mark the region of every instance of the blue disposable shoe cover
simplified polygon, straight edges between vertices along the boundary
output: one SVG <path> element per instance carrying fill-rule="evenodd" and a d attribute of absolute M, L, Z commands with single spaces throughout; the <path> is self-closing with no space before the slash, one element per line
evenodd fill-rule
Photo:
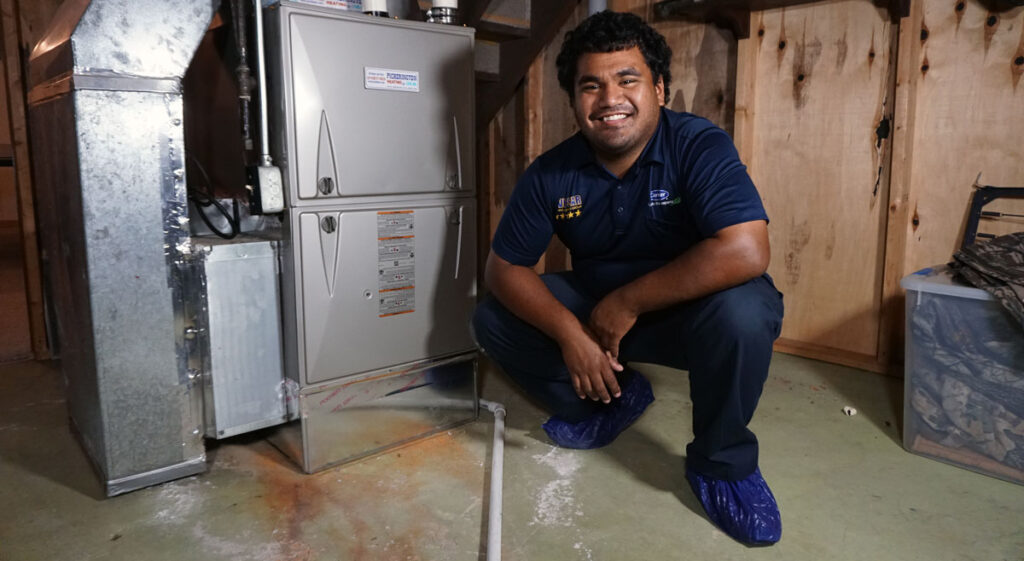
<path fill-rule="evenodd" d="M 610 404 L 587 419 L 574 423 L 566 421 L 557 416 L 553 416 L 541 426 L 551 439 L 560 447 L 579 449 L 589 449 L 602 447 L 612 442 L 617 436 L 637 419 L 654 399 L 650 384 L 643 376 L 633 371 L 632 375 L 621 389 L 620 398 L 614 398 Z"/>
<path fill-rule="evenodd" d="M 742 480 L 730 481 L 708 477 L 687 469 L 686 476 L 692 488 L 712 522 L 727 534 L 738 541 L 751 545 L 769 545 L 778 542 L 781 537 L 781 518 L 774 496 L 762 476 L 759 469 Z"/>

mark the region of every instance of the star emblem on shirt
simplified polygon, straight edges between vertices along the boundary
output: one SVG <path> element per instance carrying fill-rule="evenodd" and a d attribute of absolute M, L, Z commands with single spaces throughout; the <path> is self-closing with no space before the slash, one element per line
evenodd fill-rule
<path fill-rule="evenodd" d="M 581 195 L 577 194 L 569 197 L 558 198 L 555 216 L 555 220 L 566 220 L 580 216 L 583 202 Z"/>

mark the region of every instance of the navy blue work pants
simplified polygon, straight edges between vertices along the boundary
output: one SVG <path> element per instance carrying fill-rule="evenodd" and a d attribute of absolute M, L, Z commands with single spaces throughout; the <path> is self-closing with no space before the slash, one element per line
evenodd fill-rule
<path fill-rule="evenodd" d="M 687 447 L 687 466 L 696 472 L 719 479 L 738 480 L 752 473 L 757 466 L 758 446 L 756 437 L 748 428 L 767 376 L 774 341 L 779 335 L 783 314 L 782 296 L 765 275 L 706 297 L 642 315 L 620 343 L 620 363 L 634 361 L 660 364 L 689 372 L 695 438 Z M 472 324 L 479 345 L 527 394 L 540 401 L 549 411 L 572 423 L 586 418 L 606 405 L 576 396 L 558 344 L 536 328 L 516 317 L 491 295 L 478 305 Z M 597 300 L 587 294 L 571 271 L 541 276 L 552 294 L 585 324 Z"/>

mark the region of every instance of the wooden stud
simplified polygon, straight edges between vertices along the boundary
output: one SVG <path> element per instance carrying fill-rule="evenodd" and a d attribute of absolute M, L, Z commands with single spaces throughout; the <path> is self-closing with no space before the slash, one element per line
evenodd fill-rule
<path fill-rule="evenodd" d="M 532 163 L 543 152 L 544 130 L 544 76 L 543 71 L 545 58 L 543 53 L 531 63 L 525 78 L 525 104 L 524 113 L 525 117 L 524 128 L 524 153 L 525 157 L 524 168 Z"/>
<path fill-rule="evenodd" d="M 741 161 L 753 172 L 756 168 L 754 161 L 754 119 L 756 112 L 757 59 L 762 39 L 755 30 L 751 37 L 738 41 L 736 69 L 734 139 Z M 750 25 L 752 30 L 760 29 L 762 17 L 758 11 L 750 14 L 751 21 Z"/>
<path fill-rule="evenodd" d="M 20 40 L 22 36 L 19 21 L 19 12 L 16 0 L 0 0 L 0 23 L 3 33 L 8 104 L 10 118 L 12 147 L 15 163 L 19 219 L 22 237 L 22 249 L 32 351 L 37 360 L 47 359 L 50 355 L 47 342 L 42 289 L 42 281 L 32 183 L 31 160 L 25 99 L 25 91 Z"/>
<path fill-rule="evenodd" d="M 917 82 L 921 75 L 918 61 L 921 55 L 922 45 L 919 31 L 923 22 L 922 0 L 913 0 L 909 17 L 901 19 L 899 26 L 896 87 L 896 103 L 894 115 L 892 162 L 886 237 L 885 256 L 879 336 L 879 359 L 884 365 L 892 362 L 901 354 L 899 350 L 903 341 L 904 305 L 900 283 L 904 273 L 910 210 L 909 197 L 914 147 L 914 125 L 916 114 Z"/>
<path fill-rule="evenodd" d="M 477 153 L 478 161 L 477 171 L 478 177 L 478 226 L 477 230 L 478 236 L 477 276 L 478 292 L 481 296 L 488 290 L 484 281 L 484 274 L 493 234 L 492 220 L 495 224 L 497 219 L 494 215 L 495 180 L 494 149 L 496 133 L 496 125 L 493 120 L 486 128 L 484 134 L 478 135 L 478 149 Z"/>
<path fill-rule="evenodd" d="M 877 360 L 887 374 L 898 374 L 902 371 L 897 364 L 893 364 L 894 350 L 898 350 L 902 341 L 898 336 L 901 330 L 898 324 L 901 320 L 892 316 L 893 312 L 886 299 L 885 286 L 889 273 L 888 253 L 890 218 L 893 197 L 892 188 L 894 141 L 894 113 L 897 102 L 897 90 L 901 25 L 895 24 L 890 27 L 889 76 L 886 97 L 887 102 L 882 108 L 881 119 L 876 134 L 883 129 L 888 135 L 887 139 L 879 138 L 880 154 L 880 173 L 878 181 L 885 194 L 880 199 L 889 202 L 889 208 L 886 212 L 885 239 L 882 285 L 880 293 L 879 314 L 879 327 Z"/>

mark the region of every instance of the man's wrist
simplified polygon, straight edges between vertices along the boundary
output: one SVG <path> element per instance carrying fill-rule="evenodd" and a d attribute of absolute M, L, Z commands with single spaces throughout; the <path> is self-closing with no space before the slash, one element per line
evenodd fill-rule
<path fill-rule="evenodd" d="M 638 291 L 634 288 L 634 283 L 630 283 L 614 291 L 610 295 L 617 304 L 619 308 L 634 316 L 639 316 L 642 312 L 640 303 L 636 295 Z"/>
<path fill-rule="evenodd" d="M 561 348 L 575 339 L 585 332 L 583 326 L 579 321 L 571 312 L 565 310 L 565 317 L 558 320 L 551 336 Z"/>

